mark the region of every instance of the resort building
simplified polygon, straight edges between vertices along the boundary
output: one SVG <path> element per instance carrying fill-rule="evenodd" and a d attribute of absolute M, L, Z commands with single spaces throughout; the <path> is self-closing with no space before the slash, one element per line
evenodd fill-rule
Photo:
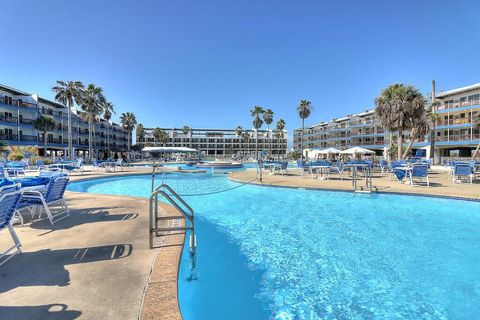
<path fill-rule="evenodd" d="M 55 129 L 47 133 L 47 149 L 50 154 L 61 155 L 68 146 L 68 109 L 61 104 L 40 97 L 36 94 L 32 94 L 0 84 L 0 141 L 5 141 L 10 146 L 30 146 L 37 147 L 43 153 L 45 136 L 34 128 L 34 121 L 41 115 L 51 116 L 55 122 Z M 119 124 L 100 119 L 95 125 L 95 133 L 94 140 L 97 150 L 103 150 L 107 148 L 107 143 L 111 151 L 121 152 L 127 149 L 128 132 Z M 84 155 L 88 154 L 89 134 L 88 123 L 81 118 L 81 111 L 73 110 L 71 117 L 73 141 L 73 146 L 77 155 Z"/>
<path fill-rule="evenodd" d="M 168 133 L 168 140 L 165 144 L 156 140 L 153 135 L 153 128 L 145 128 L 145 137 L 143 140 L 137 137 L 137 145 L 146 146 L 187 147 L 199 150 L 203 155 L 211 157 L 254 156 L 256 148 L 256 130 L 243 130 L 249 133 L 250 137 L 249 140 L 237 135 L 235 129 L 195 129 L 191 128 L 188 132 L 184 132 L 182 128 L 159 128 Z M 282 158 L 286 156 L 287 150 L 287 131 L 284 130 L 282 138 L 277 139 L 273 131 L 263 130 L 258 130 L 258 150 L 276 157 Z"/>
<path fill-rule="evenodd" d="M 426 102 L 426 108 L 431 105 L 432 100 L 436 102 L 435 111 L 439 116 L 436 126 L 435 135 L 435 148 L 436 162 L 451 158 L 464 158 L 471 157 L 474 150 L 480 139 L 479 129 L 474 127 L 473 119 L 480 111 L 480 83 L 473 85 L 437 93 L 433 89 Z M 374 110 L 370 109 L 363 112 L 328 121 L 318 123 L 305 128 L 303 145 L 304 149 L 319 149 L 331 147 L 342 149 L 359 146 L 376 151 L 378 155 L 383 155 L 388 148 L 390 136 L 396 141 L 397 132 L 391 134 L 385 130 L 376 117 Z M 412 146 L 414 151 L 423 148 L 429 157 L 430 135 L 423 137 L 419 137 Z M 302 128 L 294 130 L 293 146 L 296 151 L 300 149 Z M 404 144 L 409 139 L 408 131 L 403 134 Z"/>

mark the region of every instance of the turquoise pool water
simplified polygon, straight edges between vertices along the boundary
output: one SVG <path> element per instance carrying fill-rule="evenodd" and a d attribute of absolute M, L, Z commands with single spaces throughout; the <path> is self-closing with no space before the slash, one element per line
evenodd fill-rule
<path fill-rule="evenodd" d="M 225 175 L 195 174 L 166 174 L 164 180 L 184 196 L 197 213 L 198 280 L 190 282 L 186 280 L 189 273 L 187 256 L 184 257 L 180 272 L 179 293 L 181 310 L 185 319 L 458 319 L 475 319 L 480 313 L 480 203 L 446 199 L 392 195 L 356 195 L 344 192 L 313 191 L 243 185 L 229 181 Z M 150 183 L 149 176 L 122 177 L 74 183 L 69 186 L 69 190 L 108 194 L 148 196 Z"/>

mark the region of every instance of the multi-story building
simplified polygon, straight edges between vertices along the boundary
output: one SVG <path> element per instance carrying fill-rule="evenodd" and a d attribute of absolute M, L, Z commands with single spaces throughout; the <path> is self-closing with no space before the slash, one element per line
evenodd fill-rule
<path fill-rule="evenodd" d="M 439 117 L 436 124 L 435 137 L 435 153 L 437 162 L 442 158 L 454 158 L 471 157 L 473 151 L 480 140 L 479 129 L 474 127 L 473 120 L 480 111 L 480 83 L 473 85 L 437 93 L 433 90 L 426 103 L 427 108 L 431 105 L 432 100 L 437 102 L 434 108 Z M 391 137 L 396 142 L 398 133 L 388 133 L 376 118 L 374 110 L 367 110 L 363 112 L 309 126 L 305 128 L 303 145 L 305 149 L 319 149 L 331 147 L 343 149 L 355 146 L 361 146 L 376 151 L 379 156 L 385 153 Z M 418 138 L 413 145 L 413 150 L 421 148 L 425 149 L 428 157 L 430 142 L 430 135 Z M 301 133 L 302 129 L 295 129 L 293 145 L 296 150 L 300 150 Z M 403 138 L 406 145 L 408 137 L 408 132 L 404 132 Z"/>
<path fill-rule="evenodd" d="M 47 133 L 47 149 L 49 154 L 62 155 L 68 146 L 68 137 L 67 108 L 59 103 L 40 97 L 36 94 L 31 94 L 0 84 L 0 140 L 6 142 L 12 146 L 35 146 L 44 154 L 44 136 L 35 129 L 33 121 L 41 115 L 51 116 L 55 122 L 55 129 Z M 102 119 L 95 123 L 95 134 L 93 138 L 98 151 L 106 148 L 108 143 L 110 150 L 121 152 L 126 150 L 128 134 L 119 124 L 106 121 Z M 81 111 L 73 111 L 71 116 L 73 143 L 76 154 L 85 156 L 88 152 L 88 145 L 89 133 L 88 124 L 81 116 Z"/>
<path fill-rule="evenodd" d="M 141 141 L 137 136 L 137 143 L 143 146 L 148 145 L 155 146 L 178 147 L 188 147 L 196 149 L 206 156 L 219 158 L 230 157 L 233 155 L 240 156 L 255 156 L 256 130 L 243 130 L 249 133 L 250 139 L 237 136 L 235 129 L 191 129 L 186 133 L 180 128 L 159 128 L 168 133 L 168 142 L 164 144 L 155 140 L 152 128 L 145 128 L 145 138 Z M 287 154 L 287 131 L 283 131 L 283 136 L 278 140 L 273 132 L 265 130 L 258 130 L 258 148 L 259 152 L 265 152 L 275 157 L 280 156 L 282 159 Z"/>

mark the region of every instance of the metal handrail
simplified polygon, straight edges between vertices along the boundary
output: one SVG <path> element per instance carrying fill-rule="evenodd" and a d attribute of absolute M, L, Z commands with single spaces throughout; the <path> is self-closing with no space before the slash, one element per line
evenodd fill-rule
<path fill-rule="evenodd" d="M 149 198 L 150 231 L 149 236 L 150 248 L 153 248 L 153 235 L 163 232 L 178 231 L 185 231 L 190 230 L 189 248 L 190 258 L 190 264 L 191 274 L 188 280 L 193 280 L 197 279 L 196 270 L 196 242 L 195 225 L 194 216 L 195 218 L 194 210 L 167 184 L 163 183 L 153 190 L 155 177 L 156 165 L 154 164 L 152 175 L 152 192 Z M 172 206 L 180 212 L 185 221 L 185 226 L 163 227 L 158 227 L 158 220 L 173 220 L 181 217 L 165 217 L 159 218 L 158 213 L 158 197 L 159 195 L 166 199 Z M 184 208 L 188 209 L 186 212 Z"/>

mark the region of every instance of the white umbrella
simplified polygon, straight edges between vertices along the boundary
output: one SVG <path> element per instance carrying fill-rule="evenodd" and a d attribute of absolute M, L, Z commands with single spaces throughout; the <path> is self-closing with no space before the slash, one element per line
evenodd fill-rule
<path fill-rule="evenodd" d="M 374 151 L 360 147 L 353 147 L 346 150 L 339 152 L 342 154 L 351 154 L 355 155 L 370 154 L 375 154 L 375 151 Z"/>
<path fill-rule="evenodd" d="M 329 148 L 322 150 L 318 151 L 319 154 L 328 154 L 326 155 L 335 154 L 340 154 L 341 152 L 341 151 L 335 148 Z"/>

